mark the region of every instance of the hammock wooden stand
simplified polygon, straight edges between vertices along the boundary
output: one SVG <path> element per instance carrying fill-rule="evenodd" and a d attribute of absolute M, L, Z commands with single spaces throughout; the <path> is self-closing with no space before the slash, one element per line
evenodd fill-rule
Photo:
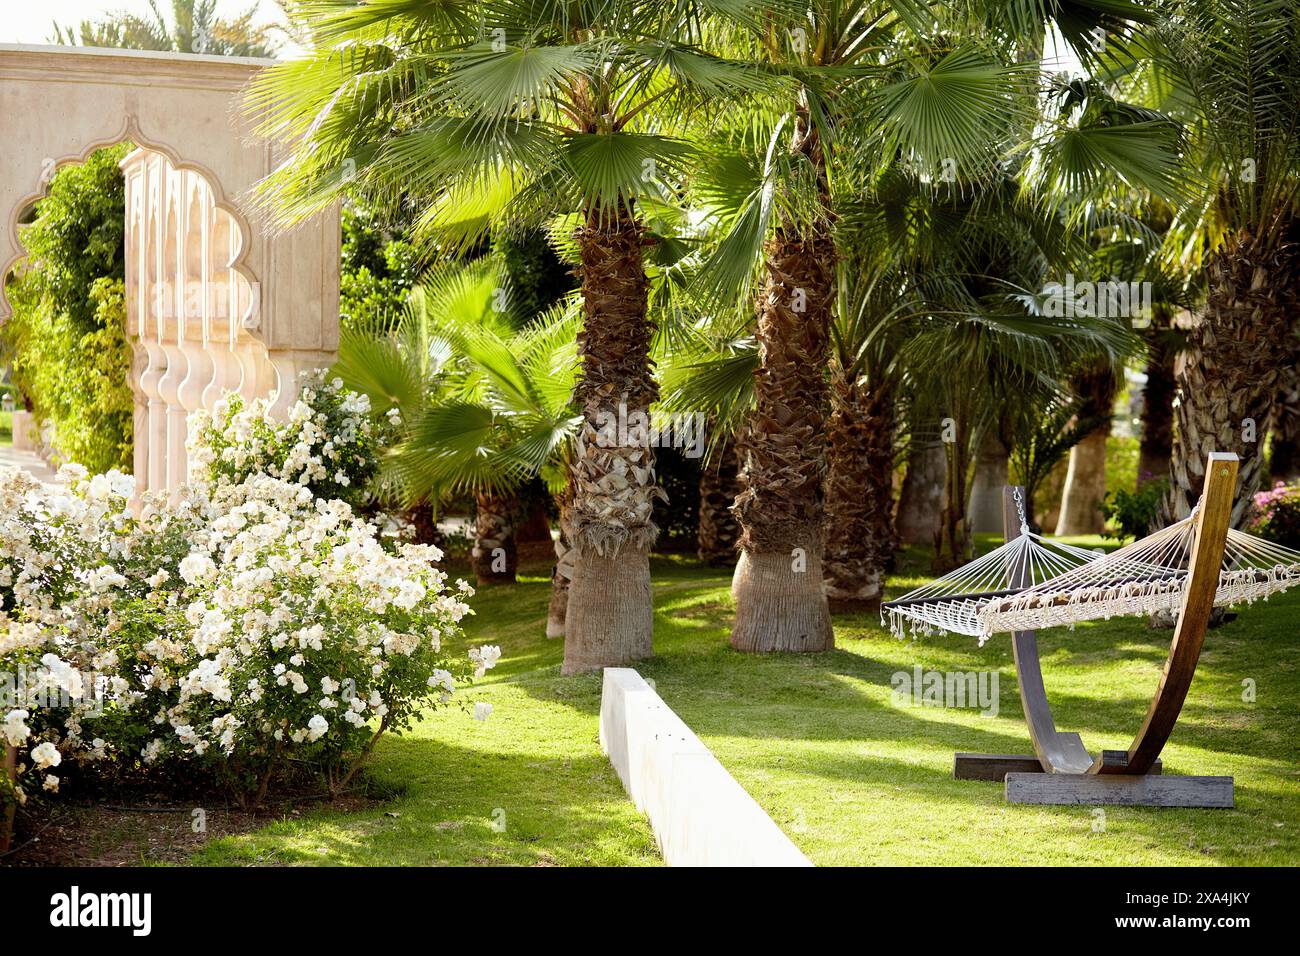
<path fill-rule="evenodd" d="M 1236 454 L 1215 452 L 1209 456 L 1201 507 L 1195 520 L 1195 536 L 1186 586 L 1166 663 L 1145 719 L 1128 751 L 1103 751 L 1094 759 L 1077 734 L 1057 730 L 1043 679 L 1035 631 L 1013 632 L 1013 654 L 1024 713 L 1035 755 L 956 753 L 953 775 L 960 779 L 1005 780 L 1005 799 L 1011 803 L 1059 805 L 1140 805 L 1174 807 L 1233 808 L 1234 789 L 1232 776 L 1163 776 L 1159 755 L 1175 725 L 1193 679 L 1212 612 L 1230 519 L 1238 467 Z M 1010 486 L 1004 493 L 1004 530 L 1009 540 L 1021 532 Z M 1025 581 L 1008 581 L 1011 588 L 1025 587 Z"/>

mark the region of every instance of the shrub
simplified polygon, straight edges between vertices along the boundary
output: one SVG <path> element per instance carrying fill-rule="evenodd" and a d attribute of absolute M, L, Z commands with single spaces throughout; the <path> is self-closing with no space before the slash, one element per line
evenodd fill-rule
<path fill-rule="evenodd" d="M 1119 540 L 1142 537 L 1150 532 L 1156 521 L 1159 507 L 1167 486 L 1167 480 L 1151 480 L 1144 482 L 1133 494 L 1121 488 L 1106 495 L 1100 508 L 1110 526 L 1103 532 L 1103 536 Z"/>
<path fill-rule="evenodd" d="M 12 280 L 8 292 L 14 314 L 3 330 L 6 350 L 11 356 L 14 382 L 39 420 L 47 425 L 57 459 L 79 462 L 96 472 L 128 467 L 132 456 L 133 401 L 128 380 L 131 355 L 124 333 L 123 255 L 124 189 L 118 165 L 126 146 L 96 152 L 84 164 L 59 170 L 51 182 L 49 194 L 39 205 L 37 218 L 22 234 L 29 262 Z"/>
<path fill-rule="evenodd" d="M 347 786 L 384 732 L 403 732 L 421 709 L 448 704 L 455 689 L 496 662 L 497 648 L 476 648 L 467 660 L 451 660 L 441 648 L 458 634 L 471 588 L 434 567 L 441 554 L 431 546 L 383 544 L 379 529 L 355 514 L 347 501 L 319 499 L 307 478 L 316 472 L 297 451 L 321 419 L 346 421 L 361 413 L 356 396 L 309 385 L 291 422 L 276 423 L 248 408 L 222 417 L 222 429 L 208 421 L 191 439 L 197 451 L 220 463 L 226 449 L 248 450 L 251 434 L 261 443 L 238 468 L 216 470 L 177 502 L 147 496 L 135 514 L 128 506 L 134 481 L 116 472 L 92 477 L 77 465 L 60 470 L 67 489 L 50 489 L 15 469 L 0 472 L 0 673 L 15 677 L 0 689 L 0 734 L 21 753 L 18 784 L 0 784 L 0 800 L 22 800 L 37 788 L 58 792 L 61 774 L 89 771 L 100 777 L 167 767 L 212 774 L 247 805 L 258 805 L 287 763 L 322 774 L 333 793 Z M 334 443 L 341 455 L 357 451 L 361 430 Z M 274 474 L 243 466 L 269 460 Z"/>
<path fill-rule="evenodd" d="M 1254 497 L 1252 510 L 1246 529 L 1255 535 L 1291 548 L 1300 548 L 1300 484 L 1287 484 L 1279 482 L 1270 490 L 1257 493 Z"/>
<path fill-rule="evenodd" d="M 403 731 L 422 706 L 444 702 L 474 666 L 447 660 L 440 652 L 444 635 L 452 635 L 468 609 L 461 599 L 471 593 L 466 583 L 447 594 L 444 574 L 433 566 L 440 555 L 433 547 L 405 544 L 391 554 L 381 546 L 375 527 L 354 516 L 347 503 L 317 501 L 308 489 L 265 476 L 255 476 L 233 490 L 232 505 L 209 525 L 209 538 L 181 561 L 179 570 L 187 585 L 184 613 L 190 642 L 202 657 L 181 681 L 177 700 L 166 716 L 175 733 L 150 745 L 162 749 L 179 747 L 184 754 L 216 756 L 222 769 L 236 775 L 235 790 L 246 794 L 257 779 L 260 793 L 288 749 L 326 775 L 332 791 L 346 785 L 385 730 Z"/>
<path fill-rule="evenodd" d="M 226 395 L 212 413 L 197 411 L 190 417 L 190 439 L 187 445 L 194 481 L 207 495 L 218 495 L 220 488 L 236 488 L 253 475 L 264 474 L 307 488 L 315 498 L 344 500 L 356 506 L 364 500 L 368 484 L 378 470 L 380 452 L 385 443 L 384 424 L 371 421 L 369 397 L 344 390 L 342 380 L 321 371 L 306 374 L 298 401 L 290 408 L 287 422 L 276 422 L 269 415 L 270 398 L 247 403 L 237 394 Z M 395 417 L 384 420 L 391 425 Z"/>
<path fill-rule="evenodd" d="M 384 232 L 377 217 L 365 209 L 345 205 L 342 215 L 342 237 L 340 283 L 340 323 L 343 328 L 389 328 L 403 313 L 408 294 L 419 276 L 419 257 L 414 246 L 405 240 L 403 233 Z"/>

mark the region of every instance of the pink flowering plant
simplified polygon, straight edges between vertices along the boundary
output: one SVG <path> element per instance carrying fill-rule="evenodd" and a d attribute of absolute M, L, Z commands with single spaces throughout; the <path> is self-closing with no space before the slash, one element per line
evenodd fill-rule
<path fill-rule="evenodd" d="M 1254 494 L 1252 511 L 1246 529 L 1251 533 L 1291 548 L 1300 548 L 1300 484 L 1286 484 L 1279 481 L 1272 489 Z"/>

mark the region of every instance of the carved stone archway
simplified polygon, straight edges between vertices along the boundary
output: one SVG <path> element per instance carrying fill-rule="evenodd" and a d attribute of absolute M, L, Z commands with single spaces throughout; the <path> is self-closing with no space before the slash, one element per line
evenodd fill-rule
<path fill-rule="evenodd" d="M 277 394 L 272 410 L 282 414 L 294 398 L 300 371 L 333 363 L 338 345 L 339 216 L 336 208 L 289 231 L 275 230 L 249 211 L 249 191 L 280 162 L 277 148 L 256 138 L 239 109 L 239 96 L 255 73 L 273 61 L 207 56 L 77 48 L 0 46 L 0 139 L 5 145 L 0 177 L 0 278 L 22 258 L 19 217 L 45 193 L 55 168 L 84 160 L 96 149 L 126 141 L 139 147 L 122 162 L 127 181 L 127 329 L 136 357 L 131 381 L 136 397 L 136 474 L 140 487 L 173 490 L 185 481 L 184 420 L 190 410 L 211 406 L 225 389 L 251 397 Z M 9 316 L 9 306 L 0 283 L 0 323 Z"/>

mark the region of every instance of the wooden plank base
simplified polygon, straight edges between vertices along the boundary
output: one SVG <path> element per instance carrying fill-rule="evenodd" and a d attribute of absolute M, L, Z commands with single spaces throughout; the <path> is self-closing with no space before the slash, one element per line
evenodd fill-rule
<path fill-rule="evenodd" d="M 960 752 L 954 754 L 953 775 L 955 779 L 980 780 L 1002 782 L 1008 773 L 1043 773 L 1042 767 L 1038 758 L 1032 754 L 985 754 Z M 1161 773 L 1162 767 L 1161 761 L 1157 760 L 1150 772 L 1156 774 Z"/>
<path fill-rule="evenodd" d="M 1183 776 L 1072 774 L 1053 774 L 1013 772 L 1006 775 L 1005 794 L 1007 803 L 1050 805 L 1127 805 L 1202 808 L 1232 808 L 1234 804 L 1233 778 L 1229 776 Z"/>
<path fill-rule="evenodd" d="M 1002 782 L 1008 773 L 1042 773 L 1042 767 L 1036 755 L 1004 754 L 983 754 L 958 752 L 954 754 L 953 775 L 955 779 L 995 781 Z"/>

